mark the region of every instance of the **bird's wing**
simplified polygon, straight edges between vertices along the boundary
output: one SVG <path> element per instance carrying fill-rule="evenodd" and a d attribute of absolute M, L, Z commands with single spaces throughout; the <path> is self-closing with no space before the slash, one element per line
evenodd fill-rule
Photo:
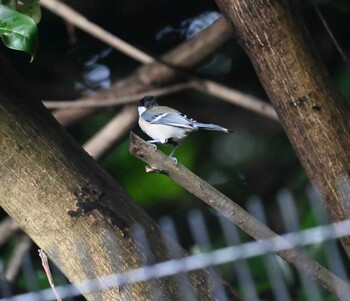
<path fill-rule="evenodd" d="M 193 123 L 194 121 L 188 118 L 184 115 L 177 111 L 173 112 L 169 112 L 158 114 L 152 114 L 145 111 L 142 115 L 143 118 L 147 121 L 153 124 L 160 124 L 173 126 L 182 128 L 193 129 Z"/>

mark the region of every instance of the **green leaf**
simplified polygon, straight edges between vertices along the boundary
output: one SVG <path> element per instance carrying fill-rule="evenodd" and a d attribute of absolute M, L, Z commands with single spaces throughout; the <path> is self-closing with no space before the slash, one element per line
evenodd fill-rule
<path fill-rule="evenodd" d="M 38 0 L 26 0 L 24 1 L 17 1 L 16 11 L 17 9 L 17 11 L 26 15 L 32 18 L 37 25 L 40 21 L 41 17 L 41 11 L 40 7 L 39 2 Z"/>
<path fill-rule="evenodd" d="M 0 35 L 5 45 L 10 48 L 16 50 L 23 51 L 31 55 L 31 60 L 33 60 L 35 54 L 38 46 L 38 30 L 36 25 L 33 19 L 4 5 L 0 5 Z"/>

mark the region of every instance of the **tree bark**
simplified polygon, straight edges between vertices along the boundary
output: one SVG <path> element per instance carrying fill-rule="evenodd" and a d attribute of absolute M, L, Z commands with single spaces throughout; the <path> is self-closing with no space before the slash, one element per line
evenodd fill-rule
<path fill-rule="evenodd" d="M 167 252 L 163 242 L 159 238 L 161 234 L 157 226 L 145 213 L 141 208 L 134 204 L 118 184 L 106 173 L 81 148 L 59 125 L 43 106 L 27 90 L 19 77 L 4 60 L 0 57 L 0 187 L 0 204 L 45 252 L 65 274 L 72 283 L 107 276 L 112 273 L 119 273 L 147 264 L 147 254 L 143 251 L 141 242 L 136 240 L 131 234 L 131 227 L 136 223 L 145 229 L 152 253 L 156 262 L 165 260 L 172 256 Z M 108 288 L 84 296 L 89 300 L 158 300 L 148 282 L 141 282 L 120 287 Z M 198 300 L 218 300 L 215 296 L 216 278 L 204 270 L 189 273 L 189 277 L 194 294 Z M 180 300 L 181 292 L 175 283 L 176 276 L 152 280 L 159 294 L 164 293 L 164 300 Z M 185 255 L 184 251 L 172 242 L 174 253 Z"/>
<path fill-rule="evenodd" d="M 345 192 L 349 191 L 350 161 L 350 126 L 349 109 L 344 100 L 335 87 L 327 73 L 311 43 L 310 37 L 294 1 L 282 0 L 278 1 L 270 0 L 245 1 L 241 0 L 216 0 L 221 10 L 234 25 L 240 42 L 248 55 L 274 107 L 285 130 L 309 178 L 320 190 L 329 213 L 333 221 L 337 221 L 350 218 L 350 196 Z M 348 255 L 350 255 L 350 237 L 341 240 Z"/>

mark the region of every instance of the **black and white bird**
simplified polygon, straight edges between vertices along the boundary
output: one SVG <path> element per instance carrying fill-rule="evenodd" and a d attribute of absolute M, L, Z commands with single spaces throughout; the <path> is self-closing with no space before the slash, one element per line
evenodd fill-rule
<path fill-rule="evenodd" d="M 173 144 L 174 148 L 169 156 L 175 159 L 173 155 L 181 140 L 185 138 L 188 133 L 201 129 L 216 131 L 220 131 L 226 133 L 231 133 L 232 131 L 219 125 L 202 123 L 196 121 L 188 117 L 175 109 L 165 106 L 159 106 L 155 97 L 153 96 L 145 96 L 140 101 L 138 108 L 139 118 L 138 122 L 140 127 L 152 140 L 146 141 L 152 144 L 156 143 L 167 144 Z"/>

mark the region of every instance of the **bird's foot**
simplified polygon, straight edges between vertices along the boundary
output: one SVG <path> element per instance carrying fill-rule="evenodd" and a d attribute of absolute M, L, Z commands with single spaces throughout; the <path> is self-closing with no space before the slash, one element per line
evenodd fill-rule
<path fill-rule="evenodd" d="M 157 150 L 157 145 L 151 142 L 149 142 L 147 141 L 148 144 L 153 147 L 154 150 Z"/>
<path fill-rule="evenodd" d="M 177 165 L 178 162 L 177 158 L 172 156 L 169 156 L 170 160 L 171 158 Z"/>

